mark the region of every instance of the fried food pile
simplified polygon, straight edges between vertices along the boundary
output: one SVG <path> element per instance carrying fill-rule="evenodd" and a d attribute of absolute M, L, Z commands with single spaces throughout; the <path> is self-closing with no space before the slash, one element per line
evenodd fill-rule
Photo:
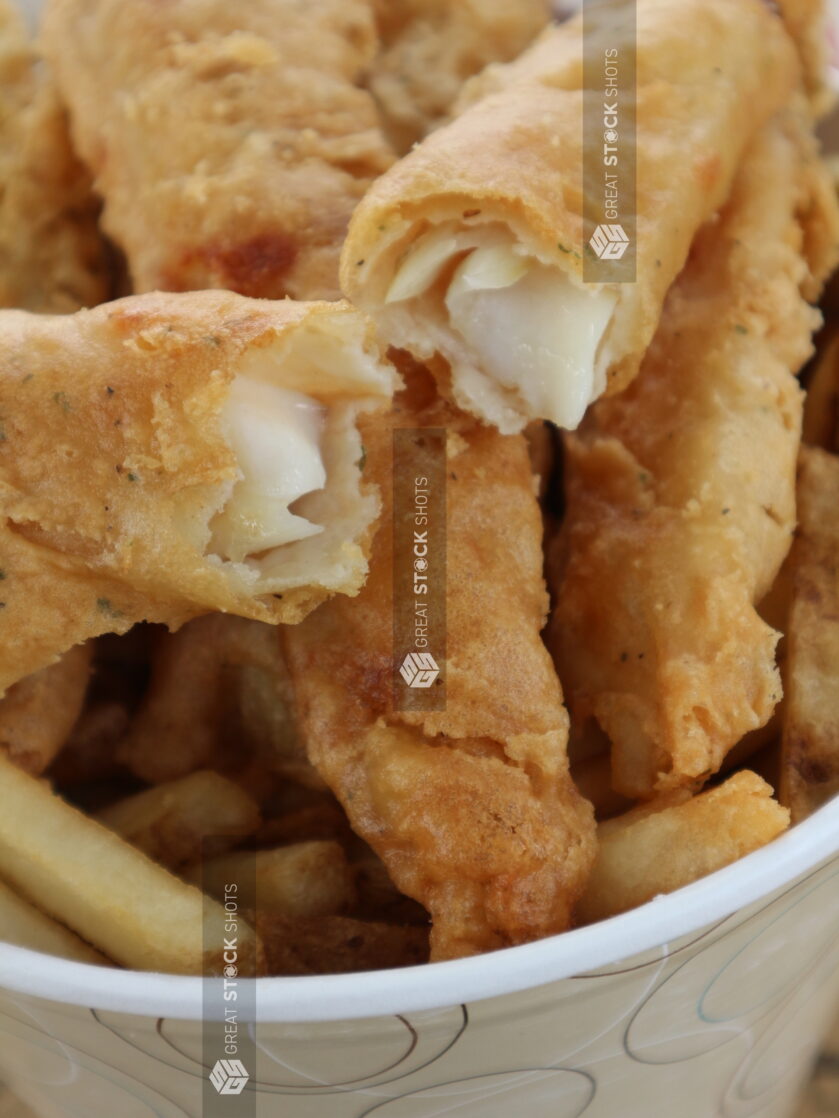
<path fill-rule="evenodd" d="M 758 0 L 637 0 L 637 30 L 603 18 L 619 52 L 636 54 L 634 278 L 591 281 L 582 21 L 553 23 L 546 1 L 284 0 L 46 0 L 36 53 L 12 7 L 0 11 L 0 568 L 0 938 L 84 962 L 186 974 L 219 974 L 229 882 L 242 904 L 240 972 L 300 975 L 407 966 L 515 946 L 618 914 L 720 869 L 779 837 L 839 793 L 839 456 L 839 332 L 816 349 L 822 291 L 839 259 L 839 204 L 814 131 L 828 104 L 818 3 L 767 5 Z"/>

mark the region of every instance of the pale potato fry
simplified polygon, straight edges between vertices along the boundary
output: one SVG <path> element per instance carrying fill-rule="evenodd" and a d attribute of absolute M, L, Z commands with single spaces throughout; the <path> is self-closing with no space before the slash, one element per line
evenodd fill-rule
<path fill-rule="evenodd" d="M 74 933 L 19 896 L 4 883 L 0 881 L 0 941 L 81 962 L 103 965 L 109 965 L 109 960 Z"/>
<path fill-rule="evenodd" d="M 222 957 L 225 916 L 223 908 L 177 878 L 95 820 L 89 818 L 55 796 L 49 787 L 0 756 L 0 873 L 24 897 L 78 933 L 118 963 L 128 967 L 172 973 L 198 974 L 219 969 Z M 254 969 L 255 939 L 252 930 L 242 923 L 239 928 L 240 972 Z"/>
<path fill-rule="evenodd" d="M 393 968 L 424 963 L 429 959 L 428 927 L 371 922 L 344 916 L 329 916 L 314 918 L 291 918 L 277 913 L 258 915 L 255 922 L 265 949 L 268 974 L 285 976 L 337 973 Z"/>
<path fill-rule="evenodd" d="M 174 871 L 205 856 L 220 854 L 239 844 L 243 838 L 254 833 L 260 824 L 259 806 L 236 783 L 213 771 L 201 770 L 178 780 L 156 786 L 112 804 L 97 814 L 97 819 L 160 864 Z"/>
<path fill-rule="evenodd" d="M 765 845 L 789 826 L 789 812 L 772 799 L 772 788 L 753 772 L 740 771 L 720 785 L 680 803 L 657 801 L 601 824 L 598 829 L 599 849 L 594 869 L 576 913 L 580 923 L 589 923 L 612 916 L 682 887 Z"/>
<path fill-rule="evenodd" d="M 790 808 L 793 823 L 805 818 L 839 791 L 839 573 L 839 518 L 836 511 L 839 498 L 839 458 L 817 448 L 802 448 L 798 478 L 799 529 L 790 559 L 793 581 L 793 595 L 790 613 L 785 683 L 787 696 L 783 729 L 780 800 Z"/>
<path fill-rule="evenodd" d="M 222 898 L 226 886 L 235 882 L 241 906 L 263 913 L 278 913 L 293 917 L 310 917 L 339 914 L 353 907 L 356 897 L 352 872 L 343 849 L 338 843 L 329 841 L 312 841 L 266 850 L 233 852 L 191 867 L 183 873 L 186 880 L 200 886 L 210 895 Z"/>
<path fill-rule="evenodd" d="M 80 645 L 65 653 L 57 662 L 21 680 L 10 688 L 0 702 L 0 748 L 20 767 L 36 775 L 44 772 L 62 748 L 81 713 L 89 681 L 92 650 L 90 645 Z"/>
<path fill-rule="evenodd" d="M 839 332 L 834 332 L 818 356 L 808 378 L 804 409 L 802 439 L 805 444 L 820 447 L 833 452 L 839 451 Z"/>

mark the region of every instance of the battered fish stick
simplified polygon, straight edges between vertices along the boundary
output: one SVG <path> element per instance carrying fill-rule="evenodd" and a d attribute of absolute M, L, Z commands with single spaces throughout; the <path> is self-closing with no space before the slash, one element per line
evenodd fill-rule
<path fill-rule="evenodd" d="M 62 652 L 96 634 L 124 631 L 142 618 L 175 626 L 214 609 L 266 621 L 296 622 L 333 592 L 356 593 L 365 579 L 367 542 L 380 505 L 376 492 L 362 480 L 358 414 L 389 403 L 394 371 L 379 358 L 368 321 L 344 304 L 268 303 L 224 292 L 132 297 L 69 317 L 43 317 L 15 311 L 0 312 L 0 513 L 0 689 L 49 664 Z"/>
<path fill-rule="evenodd" d="M 49 75 L 43 72 L 29 44 L 18 5 L 0 0 L 0 306 L 49 313 L 66 313 L 107 299 L 109 280 L 103 243 L 97 229 L 98 203 L 93 194 L 89 177 L 73 154 L 67 132 L 67 122 Z"/>
<path fill-rule="evenodd" d="M 637 8 L 637 281 L 583 285 L 582 42 L 579 18 L 549 31 L 520 59 L 477 80 L 480 97 L 451 124 L 432 135 L 374 184 L 354 215 L 342 260 L 342 284 L 351 301 L 373 313 L 386 340 L 424 360 L 441 353 L 451 369 L 442 384 L 460 406 L 507 433 L 520 430 L 529 419 L 547 418 L 566 428 L 576 427 L 590 401 L 631 382 L 658 323 L 665 294 L 684 263 L 697 230 L 727 199 L 738 163 L 750 138 L 790 97 L 798 71 L 795 52 L 781 22 L 760 0 L 638 0 Z M 609 30 L 608 48 L 628 53 L 636 34 L 624 21 Z"/>
<path fill-rule="evenodd" d="M 448 115 L 465 81 L 491 63 L 513 60 L 551 19 L 551 0 L 456 0 L 375 0 L 376 18 L 383 47 L 373 63 L 369 85 L 384 115 L 389 136 L 397 150 L 404 153 Z"/>
<path fill-rule="evenodd" d="M 392 427 L 447 427 L 447 705 L 441 712 L 395 710 L 392 697 L 393 643 L 392 539 L 387 525 L 376 534 L 368 582 L 353 603 L 331 602 L 296 627 L 283 630 L 300 726 L 311 760 L 343 804 L 354 831 L 374 847 L 399 890 L 422 903 L 432 916 L 432 958 L 446 959 L 531 940 L 565 929 L 594 855 L 593 815 L 570 781 L 566 753 L 568 723 L 558 680 L 539 636 L 547 606 L 541 560 L 541 521 L 524 437 L 504 437 L 435 401 L 423 403 L 419 372 L 390 419 L 366 423 L 367 471 L 386 491 L 391 469 Z"/>
<path fill-rule="evenodd" d="M 613 785 L 623 795 L 643 798 L 701 780 L 719 769 L 727 752 L 748 732 L 767 723 L 782 693 L 774 656 L 778 635 L 754 609 L 773 582 L 792 541 L 795 524 L 795 467 L 801 428 L 803 394 L 795 375 L 808 356 L 819 315 L 808 304 L 836 259 L 839 224 L 835 198 L 817 154 L 807 110 L 798 105 L 764 128 L 744 159 L 728 208 L 698 236 L 689 265 L 668 297 L 660 327 L 637 380 L 622 394 L 596 403 L 577 435 L 567 437 L 567 512 L 559 540 L 560 574 L 549 640 L 575 716 L 593 715 L 612 741 Z"/>
<path fill-rule="evenodd" d="M 351 212 L 375 176 L 388 167 L 393 155 L 383 138 L 373 97 L 359 86 L 377 45 L 370 0 L 249 0 L 243 5 L 221 0 L 49 0 L 43 30 L 45 49 L 71 114 L 75 143 L 105 201 L 103 227 L 126 253 L 135 291 L 225 288 L 255 297 L 338 298 L 337 259 Z"/>
<path fill-rule="evenodd" d="M 825 0 L 777 0 L 778 6 L 790 33 L 797 46 L 802 63 L 806 90 L 813 108 L 818 115 L 826 115 L 836 99 L 828 81 L 828 48 L 830 43 L 827 6 Z"/>

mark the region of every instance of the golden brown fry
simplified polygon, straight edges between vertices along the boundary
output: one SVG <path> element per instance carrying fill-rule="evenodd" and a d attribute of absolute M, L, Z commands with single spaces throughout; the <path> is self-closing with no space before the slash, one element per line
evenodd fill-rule
<path fill-rule="evenodd" d="M 65 115 L 49 75 L 38 64 L 37 56 L 29 44 L 17 3 L 0 0 L 0 307 L 15 307 L 43 313 L 68 313 L 106 300 L 110 284 L 104 245 L 96 227 L 99 205 L 93 194 L 89 177 L 71 150 Z"/>
<path fill-rule="evenodd" d="M 795 374 L 808 355 L 818 316 L 804 300 L 815 293 L 839 241 L 835 198 L 817 158 L 806 111 L 789 110 L 763 131 L 743 163 L 729 207 L 698 238 L 690 263 L 668 298 L 662 322 L 639 377 L 624 394 L 597 403 L 578 435 L 568 439 L 566 461 L 568 508 L 559 543 L 561 573 L 549 639 L 576 721 L 594 714 L 613 744 L 613 787 L 634 799 L 700 780 L 718 770 L 728 750 L 747 732 L 767 723 L 782 693 L 775 662 L 776 633 L 756 613 L 789 548 L 795 521 L 794 471 L 800 431 L 802 396 Z M 829 225 L 834 232 L 816 248 L 810 234 Z"/>
<path fill-rule="evenodd" d="M 239 851 L 217 857 L 191 867 L 184 874 L 186 879 L 202 887 L 205 892 L 222 899 L 230 883 L 235 883 L 240 906 L 254 910 L 258 914 L 279 914 L 291 917 L 317 917 L 342 913 L 353 907 L 356 897 L 353 876 L 342 847 L 338 843 L 329 841 L 310 841 L 269 850 Z"/>
<path fill-rule="evenodd" d="M 393 159 L 381 133 L 374 101 L 359 85 L 375 51 L 375 28 L 369 0 L 252 0 L 237 6 L 223 0 L 181 0 L 177 5 L 149 0 L 49 0 L 44 22 L 44 46 L 71 114 L 75 142 L 104 200 L 103 226 L 126 253 L 135 290 L 191 290 L 217 286 L 264 298 L 338 298 L 338 256 L 350 215 L 371 182 Z"/>
<path fill-rule="evenodd" d="M 669 893 L 727 865 L 771 841 L 789 826 L 789 812 L 772 799 L 772 788 L 753 772 L 741 771 L 718 786 L 682 803 L 652 802 L 646 808 L 602 823 L 598 828 L 598 856 L 576 915 L 581 923 L 589 923 L 612 916 L 646 902 L 663 893 Z"/>
<path fill-rule="evenodd" d="M 233 771 L 239 770 L 250 755 L 284 778 L 323 787 L 299 740 L 290 711 L 291 685 L 277 630 L 263 623 L 221 614 L 212 614 L 189 623 L 175 634 L 160 633 L 154 648 L 151 683 L 118 754 L 136 776 L 151 783 L 174 779 L 207 764 Z"/>
<path fill-rule="evenodd" d="M 173 871 L 199 859 L 219 855 L 237 845 L 257 830 L 261 819 L 258 805 L 238 785 L 215 772 L 203 770 L 152 788 L 118 801 L 97 813 L 97 820 L 160 864 Z"/>
<path fill-rule="evenodd" d="M 392 540 L 387 529 L 376 535 L 368 583 L 350 608 L 327 606 L 284 633 L 302 730 L 312 761 L 343 804 L 354 830 L 377 851 L 399 889 L 425 906 L 433 920 L 432 957 L 441 959 L 522 942 L 566 928 L 593 855 L 593 816 L 568 777 L 566 753 L 567 725 L 560 687 L 539 635 L 547 604 L 542 578 L 541 523 L 525 441 L 478 425 L 431 397 L 426 375 L 414 369 L 409 391 L 399 398 L 393 417 L 366 426 L 367 474 L 385 484 L 391 469 L 392 427 L 447 427 L 447 708 L 442 713 L 395 711 L 392 696 Z"/>
<path fill-rule="evenodd" d="M 818 353 L 814 367 L 810 372 L 804 406 L 802 440 L 806 445 L 821 447 L 834 453 L 839 451 L 839 331 L 832 334 L 823 349 Z"/>
<path fill-rule="evenodd" d="M 110 779 L 120 774 L 122 770 L 116 756 L 117 745 L 126 733 L 130 719 L 129 709 L 120 701 L 101 700 L 91 704 L 84 710 L 50 769 L 50 776 L 57 786 L 63 789 Z"/>
<path fill-rule="evenodd" d="M 85 963 L 107 965 L 109 961 L 101 954 L 63 925 L 55 921 L 33 905 L 21 898 L 6 885 L 0 881 L 0 941 Z"/>
<path fill-rule="evenodd" d="M 799 528 L 790 558 L 793 587 L 785 678 L 787 693 L 783 732 L 779 799 L 790 808 L 793 822 L 801 821 L 839 792 L 839 580 L 839 459 L 817 448 L 802 448 L 798 480 Z"/>
<path fill-rule="evenodd" d="M 521 430 L 529 419 L 548 418 L 565 427 L 576 427 L 590 401 L 633 380 L 658 323 L 666 293 L 683 266 L 697 231 L 727 199 L 745 148 L 758 129 L 789 100 L 799 73 L 794 51 L 781 22 L 760 0 L 637 0 L 637 21 L 625 18 L 604 30 L 603 48 L 622 50 L 637 42 L 637 264 L 635 282 L 584 284 L 581 23 L 578 18 L 549 31 L 518 60 L 476 80 L 472 102 L 453 123 L 431 135 L 374 184 L 354 214 L 342 259 L 342 287 L 352 301 L 374 314 L 386 341 L 425 361 L 438 352 L 448 360 L 440 379 L 459 405 L 506 432 Z"/>
<path fill-rule="evenodd" d="M 0 702 L 0 747 L 18 766 L 35 775 L 43 773 L 51 764 L 68 738 L 82 710 L 89 681 L 93 648 L 89 645 L 80 645 L 68 651 L 57 663 L 28 676 L 12 686 Z"/>
<path fill-rule="evenodd" d="M 214 608 L 267 621 L 296 621 L 333 592 L 356 593 L 366 574 L 365 549 L 380 502 L 362 478 L 357 414 L 388 403 L 393 373 L 379 358 L 371 326 L 347 305 L 256 301 L 223 291 L 190 294 L 137 296 L 64 318 L 0 311 L 0 348 L 5 356 L 0 377 L 0 511 L 1 517 L 0 689 L 54 661 L 65 649 L 103 632 L 125 632 L 136 620 L 156 620 L 175 627 Z"/>
<path fill-rule="evenodd" d="M 381 49 L 371 66 L 369 85 L 384 116 L 388 136 L 399 153 L 404 153 L 449 115 L 464 82 L 492 62 L 506 62 L 517 56 L 551 19 L 551 0 L 456 0 L 374 0 Z"/>
<path fill-rule="evenodd" d="M 180 881 L 97 822 L 58 799 L 47 786 L 0 756 L 0 794 L 4 806 L 0 818 L 0 874 L 25 898 L 79 934 L 118 963 L 133 968 L 195 975 L 220 967 L 223 950 L 224 909 L 191 886 Z M 252 931 L 243 923 L 239 927 L 242 968 L 253 968 L 255 944 Z"/>
<path fill-rule="evenodd" d="M 345 916 L 329 916 L 312 918 L 290 917 L 277 914 L 259 913 L 255 921 L 265 949 L 268 975 L 301 975 L 342 973 L 416 965 L 428 961 L 428 928 L 365 921 Z"/>

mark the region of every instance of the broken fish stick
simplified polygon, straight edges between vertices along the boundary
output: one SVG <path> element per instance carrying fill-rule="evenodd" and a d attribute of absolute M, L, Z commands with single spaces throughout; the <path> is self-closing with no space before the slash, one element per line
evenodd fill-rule
<path fill-rule="evenodd" d="M 635 282 L 583 283 L 582 23 L 579 18 L 551 29 L 516 61 L 477 80 L 475 98 L 453 122 L 430 136 L 374 184 L 354 214 L 342 259 L 342 287 L 352 302 L 374 314 L 384 339 L 423 360 L 442 354 L 441 385 L 459 406 L 508 434 L 522 429 L 530 419 L 548 419 L 565 428 L 576 428 L 592 399 L 623 388 L 633 379 L 657 326 L 666 292 L 683 266 L 696 233 L 726 199 L 745 148 L 758 129 L 790 99 L 797 78 L 798 62 L 781 20 L 759 0 L 637 0 L 637 22 L 623 20 L 608 28 L 608 47 L 627 52 L 637 42 L 637 253 Z"/>
<path fill-rule="evenodd" d="M 15 311 L 0 312 L 0 407 L 4 436 L 0 444 L 0 601 L 0 690 L 54 661 L 60 652 L 97 634 L 126 631 L 137 620 L 151 620 L 177 627 L 196 615 L 217 609 L 261 620 L 295 622 L 334 592 L 356 593 L 366 577 L 368 540 L 379 511 L 378 495 L 362 478 L 362 446 L 357 424 L 359 413 L 389 404 L 394 373 L 380 358 L 369 323 L 347 305 L 252 301 L 226 291 L 191 294 L 135 296 L 69 317 L 34 316 Z"/>

